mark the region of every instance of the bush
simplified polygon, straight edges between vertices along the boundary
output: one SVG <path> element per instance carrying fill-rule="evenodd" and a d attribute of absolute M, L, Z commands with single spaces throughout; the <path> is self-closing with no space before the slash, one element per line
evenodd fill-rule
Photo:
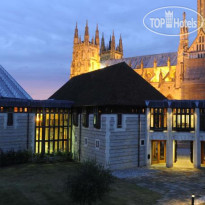
<path fill-rule="evenodd" d="M 57 151 L 59 152 L 55 152 L 51 154 L 33 154 L 33 156 L 32 161 L 36 163 L 47 163 L 62 162 L 69 161 L 69 162 L 73 161 L 72 157 L 72 153 L 71 152 Z"/>
<path fill-rule="evenodd" d="M 30 161 L 31 159 L 32 154 L 30 152 L 26 151 L 19 151 L 15 152 L 14 150 L 11 150 L 7 152 L 2 152 L 4 151 L 0 150 L 0 165 L 1 167 L 13 165 L 18 164 L 26 163 Z"/>
<path fill-rule="evenodd" d="M 110 191 L 110 186 L 114 179 L 109 170 L 105 170 L 101 165 L 99 165 L 95 162 L 91 161 L 87 161 L 87 162 L 82 163 L 78 170 L 74 176 L 68 177 L 67 187 L 71 198 L 74 202 L 82 204 L 88 204 L 90 205 L 98 200 L 101 200 L 104 195 Z"/>

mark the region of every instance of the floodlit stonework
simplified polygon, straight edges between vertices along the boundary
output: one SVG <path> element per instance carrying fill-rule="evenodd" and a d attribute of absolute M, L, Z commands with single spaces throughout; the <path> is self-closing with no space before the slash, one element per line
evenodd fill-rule
<path fill-rule="evenodd" d="M 83 59 L 77 60 L 77 53 L 83 52 L 83 46 L 76 46 L 75 43 L 79 42 L 77 39 L 76 30 L 75 35 L 73 60 L 71 68 L 71 77 L 102 68 L 124 61 L 154 87 L 162 93 L 166 97 L 169 99 L 196 99 L 205 99 L 205 79 L 204 75 L 205 65 L 205 22 L 202 28 L 198 30 L 197 35 L 191 46 L 189 40 L 189 30 L 186 24 L 186 13 L 183 13 L 183 18 L 184 24 L 180 31 L 180 38 L 178 50 L 176 53 L 166 53 L 154 55 L 140 56 L 127 58 L 123 58 L 123 50 L 122 39 L 120 36 L 119 46 L 115 47 L 115 38 L 114 33 L 107 48 L 105 47 L 104 36 L 102 36 L 101 47 L 99 51 L 99 40 L 95 40 L 96 45 L 94 44 L 94 40 L 92 40 L 93 44 L 87 42 L 87 46 L 93 49 L 96 57 L 93 59 L 91 54 L 87 51 L 87 62 Z M 198 0 L 198 13 L 205 18 L 205 0 Z M 199 15 L 198 20 L 198 28 L 200 28 L 203 22 Z M 96 39 L 99 39 L 99 33 L 97 28 L 96 33 Z M 85 43 L 80 41 L 80 45 Z M 94 49 L 97 45 L 98 49 Z M 80 47 L 77 50 L 76 47 Z"/>
<path fill-rule="evenodd" d="M 82 41 L 78 34 L 78 32 L 77 23 L 76 25 L 74 37 L 73 54 L 73 56 L 71 66 L 71 71 L 70 78 L 74 77 L 81 74 L 97 70 L 101 68 L 101 63 L 99 63 L 103 60 L 114 59 L 121 59 L 123 56 L 123 47 L 121 35 L 120 37 L 119 44 L 116 48 L 114 30 L 113 33 L 112 38 L 110 37 L 109 45 L 107 47 L 105 44 L 104 33 L 101 40 L 101 46 L 100 48 L 100 43 L 98 25 L 97 26 L 95 34 L 95 40 L 93 37 L 91 41 L 90 42 L 89 32 L 88 21 L 86 24 L 85 30 L 84 41 Z"/>

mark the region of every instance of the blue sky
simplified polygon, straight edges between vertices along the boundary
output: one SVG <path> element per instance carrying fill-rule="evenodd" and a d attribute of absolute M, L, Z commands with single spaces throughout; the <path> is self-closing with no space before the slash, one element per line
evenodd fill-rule
<path fill-rule="evenodd" d="M 90 37 L 94 36 L 96 24 L 99 25 L 100 34 L 104 32 L 107 43 L 114 28 L 116 37 L 118 39 L 120 34 L 122 34 L 125 57 L 158 53 L 177 51 L 179 41 L 179 37 L 169 37 L 157 35 L 147 30 L 143 24 L 143 17 L 152 10 L 164 6 L 182 6 L 194 9 L 196 10 L 197 4 L 197 0 L 192 1 L 188 0 L 174 0 L 170 1 L 162 0 L 105 0 L 101 1 L 91 0 L 11 0 L 3 1 L 0 2 L 0 63 L 23 87 L 34 99 L 46 99 L 69 79 L 70 67 L 72 56 L 73 39 L 75 24 L 78 22 L 79 33 L 83 38 L 86 19 L 89 23 Z M 196 34 L 192 34 L 189 40 L 193 40 Z"/>

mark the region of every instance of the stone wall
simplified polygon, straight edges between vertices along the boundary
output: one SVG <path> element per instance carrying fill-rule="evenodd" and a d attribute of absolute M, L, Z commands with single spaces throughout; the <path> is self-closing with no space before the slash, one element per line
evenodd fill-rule
<path fill-rule="evenodd" d="M 133 168 L 138 166 L 138 142 L 144 141 L 144 145 L 140 146 L 140 166 L 145 166 L 146 134 L 146 122 L 145 115 L 141 115 L 140 125 L 139 126 L 138 119 L 138 115 L 134 114 L 126 115 L 122 115 L 122 128 L 117 128 L 117 114 L 103 114 L 101 117 L 101 128 L 97 129 L 93 127 L 93 115 L 89 115 L 89 127 L 87 128 L 81 126 L 81 133 L 80 130 L 80 116 L 79 119 L 79 123 L 77 127 L 75 125 L 73 128 L 73 151 L 76 158 L 78 158 L 80 148 L 80 160 L 82 161 L 90 159 L 94 159 L 99 163 L 112 170 L 118 169 Z M 95 141 L 100 139 L 100 148 L 98 149 L 95 148 Z M 138 127 L 140 126 L 140 140 L 138 140 Z M 87 145 L 85 145 L 85 139 L 87 139 Z M 81 140 L 80 137 L 80 132 L 81 134 Z"/>
<path fill-rule="evenodd" d="M 15 151 L 20 150 L 26 150 L 27 148 L 27 142 L 28 144 L 28 149 L 33 151 L 34 149 L 34 143 L 35 123 L 35 114 L 29 114 L 29 123 L 27 123 L 28 121 L 28 113 L 14 113 L 13 116 L 13 126 L 7 126 L 7 122 L 8 114 L 6 113 L 0 113 L 0 149 L 4 151 L 15 150 Z"/>

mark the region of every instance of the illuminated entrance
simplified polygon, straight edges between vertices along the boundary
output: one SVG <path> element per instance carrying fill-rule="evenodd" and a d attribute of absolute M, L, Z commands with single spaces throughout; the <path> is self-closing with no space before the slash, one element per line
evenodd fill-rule
<path fill-rule="evenodd" d="M 165 163 L 166 161 L 166 141 L 152 141 L 152 164 Z"/>
<path fill-rule="evenodd" d="M 47 108 L 45 109 L 37 109 L 36 119 L 35 136 L 35 153 L 42 153 L 51 154 L 55 152 L 62 151 L 70 151 L 71 142 L 71 138 L 69 136 L 69 129 L 71 126 L 69 119 L 68 109 Z"/>

